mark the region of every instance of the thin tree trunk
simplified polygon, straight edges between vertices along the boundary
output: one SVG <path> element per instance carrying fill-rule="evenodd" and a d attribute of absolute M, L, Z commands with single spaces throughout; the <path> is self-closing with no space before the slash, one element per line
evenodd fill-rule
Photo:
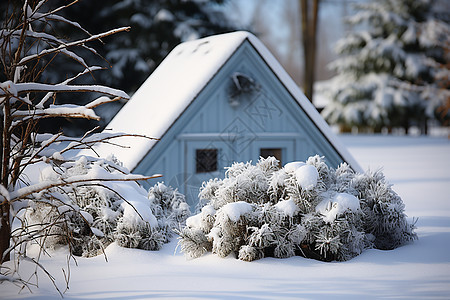
<path fill-rule="evenodd" d="M 9 118 L 10 114 L 10 106 L 9 99 L 4 100 L 3 115 L 1 127 L 1 161 L 2 165 L 0 171 L 0 182 L 4 188 L 8 189 L 9 181 L 9 176 L 10 168 L 9 170 L 10 148 L 10 135 L 9 131 L 11 119 Z M 10 245 L 11 232 L 10 217 L 10 204 L 5 197 L 0 197 L 0 216 L 1 220 L 0 235 L 0 262 L 9 261 L 10 257 L 9 254 L 4 256 L 5 251 L 9 249 Z"/>
<path fill-rule="evenodd" d="M 10 260 L 10 255 L 8 254 L 4 256 L 5 252 L 9 249 L 10 246 L 11 228 L 9 220 L 10 220 L 10 207 L 9 203 L 5 200 L 0 206 L 1 219 L 0 236 L 0 264 L 2 263 Z"/>
<path fill-rule="evenodd" d="M 310 99 L 310 94 L 308 89 L 309 73 L 308 75 L 310 61 L 309 58 L 309 49 L 308 44 L 309 40 L 308 27 L 308 0 L 301 0 L 301 13 L 302 19 L 301 17 L 302 31 L 302 40 L 304 56 L 304 79 L 303 86 L 304 92 L 307 98 Z"/>
<path fill-rule="evenodd" d="M 319 0 L 313 0 L 312 12 L 310 14 L 309 7 L 309 0 L 301 0 L 302 32 L 302 38 L 304 53 L 304 91 L 307 98 L 312 102 L 313 100 L 313 89 L 315 77 L 315 67 L 317 26 L 318 18 Z"/>
<path fill-rule="evenodd" d="M 3 113 L 2 124 L 0 125 L 1 131 L 1 154 L 0 154 L 2 166 L 0 172 L 0 182 L 7 190 L 8 186 L 8 175 L 9 157 L 9 153 L 8 149 L 10 148 L 8 129 L 9 127 L 7 123 L 9 111 L 9 102 L 5 101 Z M 5 252 L 10 246 L 11 229 L 10 224 L 10 206 L 8 201 L 5 197 L 0 197 L 0 216 L 1 220 L 0 227 L 0 263 L 2 263 L 9 260 L 9 255 L 3 256 Z"/>
<path fill-rule="evenodd" d="M 422 121 L 423 123 L 421 130 L 421 134 L 424 135 L 428 135 L 428 118 L 425 114 Z"/>
<path fill-rule="evenodd" d="M 405 119 L 403 123 L 403 127 L 405 132 L 405 135 L 408 135 L 409 131 L 409 126 L 410 128 L 409 124 L 409 120 L 407 119 Z"/>

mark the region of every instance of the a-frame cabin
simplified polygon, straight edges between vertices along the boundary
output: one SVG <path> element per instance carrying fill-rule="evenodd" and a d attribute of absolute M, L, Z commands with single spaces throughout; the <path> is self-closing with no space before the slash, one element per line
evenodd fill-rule
<path fill-rule="evenodd" d="M 162 180 L 186 195 L 188 202 L 192 209 L 196 204 L 198 192 L 203 182 L 211 178 L 224 176 L 225 168 L 236 161 L 257 161 L 260 156 L 274 155 L 284 164 L 291 161 L 299 160 L 303 161 L 312 155 L 318 154 L 325 157 L 329 166 L 336 168 L 341 162 L 346 162 L 356 171 L 362 170 L 342 145 L 326 123 L 303 93 L 264 45 L 253 35 L 247 32 L 234 32 L 182 43 L 173 50 L 106 127 L 115 132 L 121 132 L 142 134 L 160 139 L 155 141 L 138 138 L 123 138 L 117 142 L 130 148 L 100 147 L 99 152 L 104 155 L 112 153 L 129 169 L 136 173 L 151 175 L 157 173 L 163 174 Z"/>

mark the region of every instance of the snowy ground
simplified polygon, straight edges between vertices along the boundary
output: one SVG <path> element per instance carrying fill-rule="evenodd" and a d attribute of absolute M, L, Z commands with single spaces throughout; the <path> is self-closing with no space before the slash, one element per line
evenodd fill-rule
<path fill-rule="evenodd" d="M 194 260 L 187 260 L 179 253 L 174 254 L 176 241 L 166 245 L 160 252 L 153 252 L 121 248 L 113 244 L 106 250 L 108 262 L 101 256 L 89 259 L 77 258 L 78 266 L 71 266 L 70 288 L 64 295 L 65 299 L 146 299 L 150 298 L 169 299 L 221 299 L 226 298 L 245 299 L 342 299 L 401 298 L 432 299 L 450 299 L 450 140 L 443 138 L 368 136 L 341 136 L 344 143 L 364 169 L 369 168 L 373 170 L 383 167 L 384 172 L 389 181 L 394 184 L 394 190 L 403 198 L 408 216 L 419 218 L 417 223 L 419 240 L 412 244 L 390 251 L 370 250 L 347 262 L 327 263 L 296 257 L 285 259 L 268 258 L 248 263 L 230 257 L 223 259 L 210 254 Z M 34 289 L 31 295 L 27 290 L 17 294 L 17 288 L 9 284 L 0 284 L 0 299 L 61 299 L 44 275 L 40 275 L 40 289 Z M 59 251 L 50 261 L 47 257 L 43 260 L 53 274 L 57 276 L 58 286 L 65 287 L 61 269 L 65 264 L 65 256 Z"/>

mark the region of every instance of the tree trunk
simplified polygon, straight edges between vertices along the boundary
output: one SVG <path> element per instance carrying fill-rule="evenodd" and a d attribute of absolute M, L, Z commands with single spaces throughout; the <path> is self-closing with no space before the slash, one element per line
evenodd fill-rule
<path fill-rule="evenodd" d="M 424 115 L 422 120 L 421 133 L 423 135 L 428 135 L 428 119 L 426 115 Z"/>
<path fill-rule="evenodd" d="M 9 220 L 10 220 L 10 207 L 9 203 L 5 200 L 0 206 L 1 219 L 0 236 L 0 264 L 2 263 L 10 260 L 10 257 L 9 252 L 6 256 L 5 253 L 9 248 L 10 246 L 11 228 Z"/>
<path fill-rule="evenodd" d="M 303 86 L 306 97 L 312 102 L 313 100 L 313 89 L 315 77 L 315 67 L 317 26 L 318 18 L 319 0 L 313 0 L 312 12 L 310 13 L 308 5 L 310 0 L 301 0 L 302 32 L 302 38 L 304 53 L 304 82 Z"/>
<path fill-rule="evenodd" d="M 9 177 L 10 171 L 9 167 L 10 153 L 10 132 L 9 130 L 11 122 L 10 115 L 10 105 L 8 97 L 3 105 L 3 114 L 0 127 L 1 131 L 1 152 L 0 156 L 2 165 L 0 171 L 0 184 L 2 184 L 5 189 L 8 189 Z M 4 197 L 0 197 L 0 216 L 1 220 L 0 225 L 0 263 L 11 260 L 9 253 L 5 256 L 5 251 L 9 249 L 10 245 L 11 232 L 10 217 L 10 205 L 9 200 Z"/>
<path fill-rule="evenodd" d="M 410 128 L 409 121 L 406 117 L 403 123 L 403 127 L 405 132 L 405 135 L 408 135 L 409 131 L 409 126 Z"/>

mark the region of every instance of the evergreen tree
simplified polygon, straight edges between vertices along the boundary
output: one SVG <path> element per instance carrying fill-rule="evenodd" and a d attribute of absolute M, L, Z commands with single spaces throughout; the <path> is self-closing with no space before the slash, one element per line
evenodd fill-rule
<path fill-rule="evenodd" d="M 322 113 L 328 122 L 346 127 L 373 128 L 378 131 L 383 127 L 402 127 L 407 131 L 411 125 L 418 125 L 425 134 L 427 130 L 427 119 L 437 119 L 441 121 L 449 118 L 449 113 L 437 115 L 449 95 L 448 86 L 439 84 L 440 79 L 449 77 L 449 70 L 444 67 L 450 60 L 448 49 L 450 37 L 449 13 L 438 13 L 433 0 L 381 0 L 356 5 L 358 13 L 347 20 L 354 25 L 362 25 L 360 31 L 351 33 L 345 38 L 339 41 L 336 48 L 340 57 L 330 65 L 339 74 L 331 79 L 325 91 L 332 100 Z"/>

